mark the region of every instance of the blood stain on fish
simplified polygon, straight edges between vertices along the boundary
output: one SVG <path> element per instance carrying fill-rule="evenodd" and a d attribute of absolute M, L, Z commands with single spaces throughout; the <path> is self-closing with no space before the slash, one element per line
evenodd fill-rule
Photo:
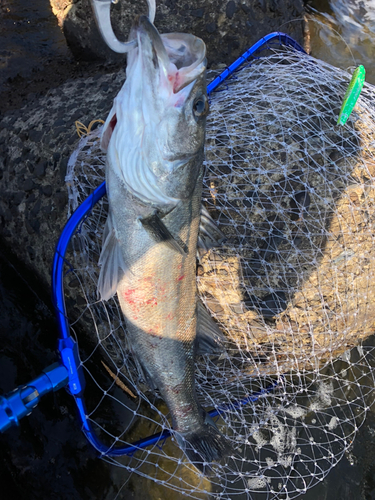
<path fill-rule="evenodd" d="M 134 289 L 127 289 L 123 294 L 125 301 L 132 305 L 135 305 L 136 303 L 136 299 L 135 301 L 134 293 L 137 291 Z"/>

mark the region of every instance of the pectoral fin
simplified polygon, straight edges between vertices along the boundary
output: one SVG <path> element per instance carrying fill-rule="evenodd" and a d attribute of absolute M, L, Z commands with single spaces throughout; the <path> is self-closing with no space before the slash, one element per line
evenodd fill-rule
<path fill-rule="evenodd" d="M 152 374 L 148 370 L 146 366 L 140 361 L 134 353 L 133 354 L 134 360 L 137 368 L 138 374 L 141 380 L 145 382 L 153 392 L 157 390 L 157 388 L 154 382 L 154 378 Z"/>
<path fill-rule="evenodd" d="M 206 252 L 211 248 L 220 246 L 226 238 L 222 231 L 218 228 L 216 224 L 209 214 L 206 208 L 202 204 L 201 209 L 201 216 L 198 239 L 198 246 L 199 250 Z"/>
<path fill-rule="evenodd" d="M 162 243 L 181 254 L 186 255 L 185 251 L 181 245 L 173 236 L 163 222 L 157 212 L 154 212 L 151 216 L 139 219 L 142 225 L 148 233 L 151 238 L 157 243 Z"/>
<path fill-rule="evenodd" d="M 206 309 L 200 299 L 197 300 L 197 323 L 196 346 L 196 350 L 197 354 L 212 354 L 224 351 L 223 342 L 227 339 L 217 324 Z"/>
<path fill-rule="evenodd" d="M 109 300 L 116 292 L 119 282 L 124 274 L 128 269 L 123 257 L 119 242 L 116 236 L 116 231 L 111 216 L 108 215 L 103 235 L 103 245 L 99 260 L 99 266 L 101 266 L 98 282 L 97 290 L 102 300 Z"/>

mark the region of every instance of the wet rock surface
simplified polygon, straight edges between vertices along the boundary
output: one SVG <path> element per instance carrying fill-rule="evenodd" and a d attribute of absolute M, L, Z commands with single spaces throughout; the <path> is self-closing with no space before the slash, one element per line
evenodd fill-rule
<path fill-rule="evenodd" d="M 203 1 L 195 0 L 188 2 L 180 0 L 162 0 L 157 3 L 155 25 L 160 32 L 189 32 L 203 39 L 207 46 L 208 60 L 210 65 L 221 63 L 229 64 L 260 38 L 273 31 L 286 31 L 299 42 L 303 42 L 304 23 L 302 19 L 304 9 L 302 0 L 284 0 L 280 1 L 268 0 L 207 0 Z M 116 54 L 109 50 L 100 37 L 92 14 L 89 0 L 49 0 L 64 32 L 69 46 L 75 56 L 86 60 L 103 59 L 115 62 L 124 60 L 124 56 Z M 111 6 L 111 16 L 114 32 L 121 41 L 127 40 L 130 28 L 133 22 L 135 14 L 147 14 L 147 2 L 117 2 Z M 289 22 L 298 18 L 302 18 L 300 22 Z"/>
<path fill-rule="evenodd" d="M 161 492 L 148 491 L 142 479 L 133 475 L 125 486 L 125 471 L 100 460 L 80 430 L 73 398 L 63 390 L 45 396 L 29 416 L 22 419 L 19 427 L 12 428 L 0 435 L 0 479 L 3 485 L 1 500 L 42 500 L 46 499 L 63 500 L 112 500 L 116 498 L 133 500 L 161 498 Z M 19 267 L 16 261 L 9 262 L 9 255 L 0 253 L 0 320 L 2 341 L 0 351 L 0 396 L 38 376 L 43 368 L 57 360 L 55 349 L 57 335 L 52 313 L 45 303 L 49 301 L 42 287 L 37 287 L 37 293 L 25 285 L 25 279 L 32 279 L 23 268 Z M 350 450 L 330 473 L 327 479 L 301 496 L 301 500 L 348 500 L 352 499 L 367 500 L 374 498 L 375 490 L 375 469 L 373 459 L 373 451 L 375 432 L 375 414 L 370 411 Z M 186 498 L 164 489 L 163 499 Z M 118 417 L 109 409 L 106 419 Z M 107 384 L 111 382 L 104 371 L 101 376 L 102 383 L 107 376 Z M 253 500 L 258 500 L 258 496 L 254 493 Z"/>
<path fill-rule="evenodd" d="M 105 119 L 114 97 L 120 89 L 125 77 L 123 69 L 107 74 L 108 66 L 77 65 L 74 73 L 72 69 L 72 62 L 68 60 L 66 71 L 67 82 L 55 88 L 48 89 L 48 77 L 53 86 L 64 77 L 52 63 L 49 75 L 37 73 L 26 85 L 23 77 L 19 75 L 19 82 L 13 81 L 2 94 L 3 99 L 2 110 L 6 111 L 0 119 L 0 220 L 1 224 L 0 235 L 18 258 L 34 271 L 46 286 L 50 286 L 50 270 L 56 242 L 66 220 L 67 192 L 65 184 L 65 177 L 67 162 L 78 141 L 75 125 L 77 119 L 87 125 L 94 119 Z M 283 23 L 300 15 L 302 11 L 302 0 L 287 0 L 277 3 L 268 1 L 234 2 L 217 1 L 202 3 L 192 2 L 183 6 L 176 2 L 159 2 L 155 25 L 162 31 L 188 31 L 202 37 L 208 45 L 208 59 L 213 66 L 232 62 L 235 58 L 263 35 L 277 29 L 281 29 Z M 79 19 L 81 24 L 70 29 L 83 36 L 87 25 L 91 28 L 94 24 L 87 14 L 91 9 L 86 0 L 69 5 L 66 1 L 54 3 L 54 10 L 67 35 L 66 21 L 61 21 L 68 11 L 68 19 Z M 114 28 L 122 32 L 134 16 L 134 8 L 146 9 L 144 5 L 137 6 L 125 3 L 126 11 L 114 15 Z M 284 25 L 285 30 L 301 42 L 303 37 L 303 21 Z M 69 41 L 72 52 L 83 59 L 85 51 Z M 34 86 L 37 91 L 25 96 L 25 85 L 31 90 Z M 22 99 L 17 98 L 17 92 L 23 93 Z M 101 55 L 108 60 L 106 52 Z M 113 9 L 119 9 L 119 3 Z"/>
<path fill-rule="evenodd" d="M 114 76 L 106 74 L 111 68 L 80 63 L 68 56 L 52 59 L 28 76 L 20 72 L 1 94 L 0 109 L 7 114 L 0 117 L 0 185 L 1 192 L 0 219 L 2 244 L 6 243 L 17 257 L 13 267 L 8 265 L 9 256 L 0 258 L 0 301 L 2 344 L 0 352 L 1 381 L 0 395 L 38 375 L 43 368 L 56 360 L 55 346 L 57 337 L 52 313 L 44 306 L 48 302 L 50 270 L 55 243 L 66 218 L 66 190 L 64 179 L 67 161 L 78 140 L 74 125 L 76 119 L 88 124 L 91 119 L 104 117 L 124 77 L 123 73 Z M 123 472 L 98 459 L 81 432 L 77 422 L 73 399 L 63 391 L 45 397 L 29 418 L 24 419 L 19 427 L 0 435 L 0 476 L 3 485 L 1 497 L 5 500 L 16 498 L 29 500 L 46 498 L 83 500 L 96 498 L 113 499 L 124 484 Z M 375 425 L 374 413 L 370 412 L 354 444 L 353 450 L 332 470 L 328 479 L 304 495 L 304 499 L 375 499 L 375 474 L 373 460 Z M 299 34 L 283 28 L 272 10 L 275 4 L 290 8 L 291 2 L 278 2 L 259 0 L 254 2 L 225 2 L 221 11 L 227 20 L 234 22 L 250 10 L 250 3 L 264 19 L 258 21 L 264 28 L 264 34 L 280 28 L 300 40 L 302 29 L 298 22 Z M 193 20 L 200 20 L 203 39 L 219 33 L 217 22 L 206 20 L 207 13 L 200 5 L 190 13 Z M 142 498 L 130 484 L 128 490 L 122 489 L 119 498 Z M 18 266 L 22 260 L 33 273 L 26 275 Z M 28 288 L 23 280 L 18 280 L 14 268 L 33 286 Z M 36 288 L 40 297 L 32 300 Z M 254 42 L 259 38 L 251 28 Z M 267 17 L 270 12 L 272 21 L 267 25 Z M 142 483 L 136 477 L 139 492 Z M 168 25 L 166 31 L 173 31 Z"/>
<path fill-rule="evenodd" d="M 79 139 L 75 125 L 77 120 L 87 124 L 95 118 L 105 118 L 113 100 L 124 79 L 124 72 L 111 75 L 102 75 L 69 81 L 57 89 L 51 90 L 43 97 L 18 110 L 7 113 L 0 122 L 0 154 L 1 198 L 0 202 L 1 236 L 19 259 L 36 272 L 45 286 L 50 286 L 50 278 L 51 264 L 56 243 L 67 218 L 67 190 L 65 184 L 66 169 L 69 158 Z"/>

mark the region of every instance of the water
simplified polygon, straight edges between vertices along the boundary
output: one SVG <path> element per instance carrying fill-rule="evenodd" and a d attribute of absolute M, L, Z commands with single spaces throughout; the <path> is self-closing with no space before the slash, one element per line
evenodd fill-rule
<path fill-rule="evenodd" d="M 20 427 L 7 431 L 0 439 L 0 475 L 2 487 L 1 500 L 19 499 L 26 500 L 53 498 L 57 500 L 71 500 L 113 499 L 124 483 L 123 471 L 100 460 L 79 429 L 73 400 L 64 390 L 46 396 L 30 417 L 24 419 Z M 8 391 L 40 374 L 41 370 L 56 360 L 56 328 L 52 313 L 44 304 L 49 302 L 49 291 L 38 290 L 32 276 L 26 278 L 34 284 L 32 289 L 28 287 L 23 277 L 27 275 L 26 271 L 12 266 L 3 254 L 0 258 L 0 328 L 2 341 L 0 348 L 0 394 Z M 42 73 L 48 80 L 51 62 L 58 60 L 62 62 L 71 60 L 63 36 L 51 11 L 47 0 L 3 0 L 0 9 L 0 88 L 9 87 L 19 78 L 29 80 L 34 84 Z M 309 15 L 312 55 L 342 68 L 364 65 L 367 71 L 367 81 L 375 84 L 375 69 L 373 63 L 375 52 L 375 0 L 314 0 L 308 3 L 313 9 Z M 351 450 L 324 481 L 305 495 L 303 500 L 366 500 L 375 499 L 375 413 L 371 410 Z M 136 488 L 129 483 L 117 498 L 139 499 L 143 479 L 134 477 Z"/>
<path fill-rule="evenodd" d="M 374 65 L 375 53 L 375 0 L 312 0 L 307 3 L 311 8 L 308 16 L 311 39 L 311 54 L 315 57 L 323 60 L 344 69 L 362 64 L 366 70 L 366 81 L 375 84 L 375 69 Z"/>

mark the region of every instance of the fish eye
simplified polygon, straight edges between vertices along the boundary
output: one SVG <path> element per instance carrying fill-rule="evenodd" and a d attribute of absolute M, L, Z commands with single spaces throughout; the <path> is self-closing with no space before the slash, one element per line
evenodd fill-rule
<path fill-rule="evenodd" d="M 196 99 L 195 100 L 193 104 L 193 110 L 194 116 L 198 118 L 203 116 L 207 114 L 209 108 L 207 96 L 203 94 Z"/>

